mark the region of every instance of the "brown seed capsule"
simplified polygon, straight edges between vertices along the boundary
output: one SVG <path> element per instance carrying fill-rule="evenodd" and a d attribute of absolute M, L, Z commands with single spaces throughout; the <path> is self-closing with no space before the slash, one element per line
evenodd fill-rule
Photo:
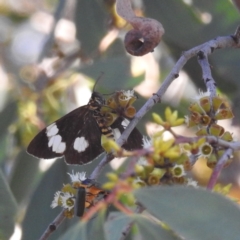
<path fill-rule="evenodd" d="M 131 30 L 126 34 L 124 42 L 126 50 L 131 54 L 135 56 L 142 56 L 148 53 L 153 51 L 155 47 L 159 44 L 164 33 L 164 29 L 161 23 L 154 19 L 147 18 L 141 17 L 137 17 L 132 10 L 130 0 L 116 0 L 116 9 L 118 14 L 128 22 L 131 24 L 134 29 Z"/>

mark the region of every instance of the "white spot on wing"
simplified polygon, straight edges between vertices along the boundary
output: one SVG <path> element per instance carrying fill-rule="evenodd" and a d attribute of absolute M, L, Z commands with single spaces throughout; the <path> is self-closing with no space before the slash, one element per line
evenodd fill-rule
<path fill-rule="evenodd" d="M 129 125 L 130 121 L 129 120 L 125 118 L 122 122 L 121 125 L 122 125 L 124 129 Z"/>
<path fill-rule="evenodd" d="M 49 139 L 48 146 L 48 147 L 52 147 L 54 142 L 54 137 L 52 137 Z"/>
<path fill-rule="evenodd" d="M 83 137 L 77 137 L 74 142 L 74 143 L 73 147 L 76 151 L 81 152 L 85 151 L 86 149 L 89 145 L 88 141 Z"/>
<path fill-rule="evenodd" d="M 52 151 L 58 153 L 63 153 L 65 151 L 66 147 L 66 143 L 62 142 L 62 137 L 59 135 L 54 136 L 50 137 L 48 144 L 49 147 L 52 147 Z"/>
<path fill-rule="evenodd" d="M 66 143 L 62 142 L 58 145 L 58 148 L 56 149 L 56 153 L 63 153 L 65 151 L 66 147 Z"/>
<path fill-rule="evenodd" d="M 117 128 L 113 129 L 112 129 L 115 141 L 119 139 L 121 135 L 121 133 L 119 129 Z"/>
<path fill-rule="evenodd" d="M 150 139 L 146 136 L 143 136 L 142 139 L 142 147 L 145 149 L 149 148 L 153 146 L 152 139 Z"/>
<path fill-rule="evenodd" d="M 58 132 L 59 131 L 56 125 L 56 123 L 54 123 L 52 124 L 46 128 L 46 133 L 48 137 L 50 137 L 55 136 Z"/>

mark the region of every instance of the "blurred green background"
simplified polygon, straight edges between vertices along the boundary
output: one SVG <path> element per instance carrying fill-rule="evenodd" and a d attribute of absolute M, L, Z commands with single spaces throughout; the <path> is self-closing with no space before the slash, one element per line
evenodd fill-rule
<path fill-rule="evenodd" d="M 15 229 L 15 234 L 12 240 L 22 239 L 27 240 L 38 239 L 47 227 L 61 210 L 49 208 L 55 192 L 61 189 L 62 185 L 69 182 L 68 171 L 86 171 L 89 175 L 97 164 L 98 160 L 87 166 L 67 166 L 63 160 L 53 161 L 38 160 L 26 154 L 26 147 L 35 134 L 42 128 L 71 110 L 88 102 L 90 95 L 90 90 L 98 76 L 105 73 L 96 87 L 96 91 L 107 94 L 120 89 L 135 89 L 139 97 L 135 106 L 138 110 L 142 105 L 160 86 L 182 52 L 219 36 L 233 35 L 239 24 L 239 12 L 232 1 L 224 0 L 133 0 L 133 7 L 139 15 L 155 18 L 163 24 L 165 31 L 162 41 L 155 51 L 143 57 L 132 57 L 126 53 L 122 40 L 129 26 L 117 16 L 114 10 L 114 0 L 74 0 L 64 1 L 15 0 L 11 1 L 0 1 L 0 140 L 0 239 L 9 239 Z M 235 116 L 233 129 L 230 122 L 223 123 L 234 133 L 234 138 L 239 139 L 240 65 L 239 50 L 224 49 L 215 52 L 209 58 L 213 76 L 221 93 L 225 94 L 231 102 Z M 166 105 L 178 110 L 182 116 L 187 112 L 186 107 L 190 98 L 196 96 L 198 89 L 205 90 L 200 67 L 194 57 L 186 65 L 177 80 L 171 85 L 164 98 L 163 103 L 156 105 L 153 110 L 162 114 Z M 233 183 L 234 187 L 233 196 L 239 196 L 239 168 L 238 155 L 234 163 L 223 172 L 220 179 L 222 183 Z M 155 130 L 151 120 L 151 112 L 143 118 L 138 127 L 142 133 L 150 133 Z M 206 184 L 210 171 L 199 164 L 198 169 L 192 172 L 202 185 Z M 77 219 L 65 221 L 49 239 L 58 239 Z M 105 182 L 105 172 L 109 171 L 110 166 L 105 168 L 98 181 Z M 192 134 L 187 130 L 180 130 L 181 134 Z"/>

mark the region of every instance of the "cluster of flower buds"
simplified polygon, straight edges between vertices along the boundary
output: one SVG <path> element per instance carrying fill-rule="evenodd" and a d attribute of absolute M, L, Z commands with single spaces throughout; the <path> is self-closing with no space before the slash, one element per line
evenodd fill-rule
<path fill-rule="evenodd" d="M 106 194 L 106 191 L 99 187 L 90 179 L 86 179 L 86 173 L 84 172 L 80 173 L 78 172 L 76 173 L 69 174 L 72 182 L 72 184 L 68 184 L 64 185 L 61 191 L 56 192 L 53 201 L 51 205 L 52 208 L 59 206 L 65 209 L 64 213 L 67 218 L 71 218 L 75 215 L 81 217 L 83 214 L 85 209 L 87 209 L 94 205 L 98 201 Z M 80 198 L 77 196 L 82 192 Z"/>
<path fill-rule="evenodd" d="M 160 125 L 164 128 L 162 131 L 155 133 L 152 137 L 150 141 L 145 138 L 144 148 L 151 150 L 147 155 L 139 159 L 138 163 L 135 166 L 135 171 L 138 178 L 142 181 L 142 185 L 148 185 L 171 184 L 176 183 L 181 184 L 196 185 L 194 181 L 191 181 L 186 177 L 185 168 L 189 159 L 187 155 L 184 153 L 179 145 L 175 143 L 175 139 L 173 138 L 166 140 L 164 138 L 164 131 L 171 131 L 171 128 L 182 125 L 184 122 L 184 118 L 178 118 L 178 114 L 176 110 L 172 112 L 170 108 L 166 108 L 165 113 L 165 120 L 162 119 L 158 114 L 154 113 L 153 118 L 156 123 Z"/>
<path fill-rule="evenodd" d="M 133 190 L 146 186 L 166 184 L 175 184 L 173 183 L 184 184 L 189 186 L 198 187 L 197 182 L 191 179 L 192 178 L 187 178 L 182 164 L 173 164 L 165 167 L 157 165 L 154 165 L 154 162 L 149 163 L 149 158 L 142 157 L 135 166 L 135 173 L 123 178 L 119 177 L 119 174 L 111 172 L 107 174 L 109 181 L 105 183 L 102 187 L 107 190 L 111 190 L 114 195 L 114 199 L 113 204 L 116 204 L 118 201 L 125 205 L 129 206 L 129 207 L 133 206 L 136 202 L 136 200 L 133 194 Z"/>
<path fill-rule="evenodd" d="M 142 185 L 149 185 L 172 184 L 187 184 L 190 182 L 186 176 L 185 169 L 185 162 L 189 161 L 186 154 L 182 153 L 180 146 L 175 144 L 175 140 L 173 139 L 168 140 L 164 140 L 162 135 L 160 136 L 154 136 L 145 147 L 148 148 L 151 146 L 152 152 L 148 154 L 144 157 L 140 158 L 135 166 L 135 171 L 138 178 L 142 181 Z"/>
<path fill-rule="evenodd" d="M 218 96 L 216 96 L 211 99 L 208 92 L 207 93 L 199 98 L 189 106 L 190 116 L 186 118 L 186 122 L 188 126 L 188 127 L 197 126 L 198 126 L 204 129 L 209 128 L 209 133 L 211 130 L 211 134 L 219 137 L 224 133 L 224 129 L 221 127 L 217 128 L 218 125 L 216 124 L 217 120 L 229 119 L 233 118 L 233 114 L 231 109 L 230 107 L 224 99 Z M 200 134 L 198 135 L 203 135 L 199 130 Z"/>
<path fill-rule="evenodd" d="M 225 131 L 223 127 L 217 124 L 217 120 L 229 119 L 233 118 L 233 114 L 231 109 L 228 103 L 222 98 L 218 96 L 211 98 L 209 92 L 205 93 L 207 94 L 203 94 L 192 103 L 189 107 L 190 114 L 186 118 L 186 123 L 188 127 L 198 126 L 198 130 L 196 133 L 197 136 L 202 137 L 210 135 L 215 136 L 221 139 L 229 142 L 233 141 L 232 135 L 229 131 Z M 204 140 L 200 140 L 197 144 L 192 144 L 192 147 L 186 146 L 183 147 L 191 151 L 191 153 L 207 159 L 207 165 L 211 168 L 215 167 L 218 160 L 222 155 L 225 151 L 221 147 L 212 145 L 208 143 Z"/>
<path fill-rule="evenodd" d="M 120 116 L 127 118 L 133 118 L 136 112 L 136 110 L 132 105 L 136 100 L 137 98 L 135 94 L 134 95 L 134 90 L 119 90 L 121 91 L 116 91 L 111 97 L 107 99 L 105 108 L 104 106 L 102 110 L 103 112 L 107 107 L 111 109 L 111 111 L 116 113 L 119 117 Z"/>

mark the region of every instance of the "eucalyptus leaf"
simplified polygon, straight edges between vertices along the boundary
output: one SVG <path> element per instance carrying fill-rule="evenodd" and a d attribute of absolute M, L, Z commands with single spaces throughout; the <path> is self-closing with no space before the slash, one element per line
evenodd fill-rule
<path fill-rule="evenodd" d="M 2 240 L 6 240 L 10 238 L 10 237 L 13 233 L 15 224 L 15 220 L 17 211 L 17 205 L 13 195 L 7 182 L 0 168 L 0 239 Z"/>
<path fill-rule="evenodd" d="M 77 30 L 77 38 L 80 42 L 82 51 L 86 54 L 88 55 L 95 54 L 97 51 L 98 46 L 100 42 L 103 37 L 107 32 L 107 29 L 105 25 L 107 16 L 104 10 L 103 6 L 100 1 L 94 0 L 90 1 L 82 0 L 77 0 L 76 3 L 75 21 Z"/>
<path fill-rule="evenodd" d="M 96 61 L 91 65 L 81 68 L 81 72 L 95 79 L 97 79 L 101 72 L 105 73 L 104 74 L 103 80 L 101 81 L 102 85 L 103 85 L 107 86 L 107 90 L 115 91 L 117 89 L 125 89 L 130 87 L 132 83 L 128 82 L 131 78 L 130 69 L 130 60 L 125 56 L 118 56 L 116 57 L 112 57 L 105 59 L 100 59 Z"/>
<path fill-rule="evenodd" d="M 24 200 L 29 197 L 29 195 L 33 189 L 39 175 L 39 160 L 28 154 L 27 154 L 25 149 L 21 151 L 20 152 L 17 156 L 14 163 L 14 167 L 11 176 L 10 182 L 10 186 L 15 197 L 18 203 L 22 202 Z"/>
<path fill-rule="evenodd" d="M 158 224 L 152 220 L 149 219 L 139 214 L 134 216 L 134 222 L 138 228 L 140 236 L 144 239 L 169 240 L 180 240 L 183 238 L 181 238 L 175 234 L 172 230 L 162 226 L 161 224 Z"/>
<path fill-rule="evenodd" d="M 0 113 L 0 120 L 1 118 L 0 125 L 0 138 L 4 136 L 5 132 L 6 133 L 9 126 L 12 122 L 16 120 L 17 112 L 17 105 L 16 101 L 12 101 L 8 103 L 7 103 L 5 107 Z"/>
<path fill-rule="evenodd" d="M 151 0 L 153 1 L 144 0 L 145 10 L 146 16 L 159 20 L 165 29 L 165 33 L 163 36 L 164 43 L 168 46 L 170 53 L 173 58 L 177 59 L 181 56 L 182 52 L 190 49 L 207 41 L 214 39 L 219 36 L 233 35 L 239 23 L 239 14 L 236 9 L 230 1 L 220 0 L 206 1 L 208 0 L 198 1 L 193 1 L 193 4 L 187 4 L 183 1 L 167 0 Z M 217 86 L 223 91 L 231 95 L 235 95 L 238 94 L 239 84 L 238 78 L 236 78 L 240 73 L 240 69 L 236 63 L 238 58 L 237 52 L 232 49 L 225 49 L 221 51 L 217 50 L 209 56 L 210 63 L 212 67 L 212 74 L 217 83 Z M 205 88 L 204 82 L 202 80 L 202 72 L 196 58 L 191 60 L 185 65 L 184 69 L 189 75 L 198 88 Z M 203 18 L 208 18 L 208 21 Z"/>
<path fill-rule="evenodd" d="M 124 230 L 131 224 L 130 230 L 134 225 L 134 223 L 137 227 L 138 231 L 136 232 L 135 233 L 136 237 L 141 237 L 141 239 L 148 239 L 171 240 L 179 240 L 181 239 L 170 230 L 155 222 L 140 214 L 124 215 L 126 214 L 116 212 L 112 212 L 109 216 L 107 221 L 105 225 L 106 229 L 107 236 L 109 240 L 117 240 L 121 239 Z M 131 230 L 128 235 L 129 236 L 131 236 Z"/>
<path fill-rule="evenodd" d="M 106 236 L 108 240 L 119 240 L 122 236 L 123 231 L 124 227 L 125 227 L 132 222 L 132 220 L 129 216 L 124 214 L 120 212 L 111 212 L 109 215 L 107 220 L 105 224 Z"/>
<path fill-rule="evenodd" d="M 98 239 L 105 240 L 105 236 L 103 224 L 104 224 L 105 216 L 105 212 L 103 211 L 101 212 L 99 212 L 96 217 L 86 222 L 80 221 L 69 229 L 62 237 L 58 238 L 58 240 L 70 240 L 68 239 L 75 240 L 79 240 L 79 239 L 83 240 Z"/>
<path fill-rule="evenodd" d="M 239 224 L 240 220 L 240 207 L 232 201 L 223 196 L 200 188 L 196 189 L 191 187 L 176 186 L 168 187 L 152 187 L 140 189 L 135 191 L 135 195 L 138 201 L 152 214 L 160 220 L 167 224 L 176 232 L 186 239 L 193 240 L 224 240 L 228 239 L 235 240 L 239 240 L 240 232 Z"/>

